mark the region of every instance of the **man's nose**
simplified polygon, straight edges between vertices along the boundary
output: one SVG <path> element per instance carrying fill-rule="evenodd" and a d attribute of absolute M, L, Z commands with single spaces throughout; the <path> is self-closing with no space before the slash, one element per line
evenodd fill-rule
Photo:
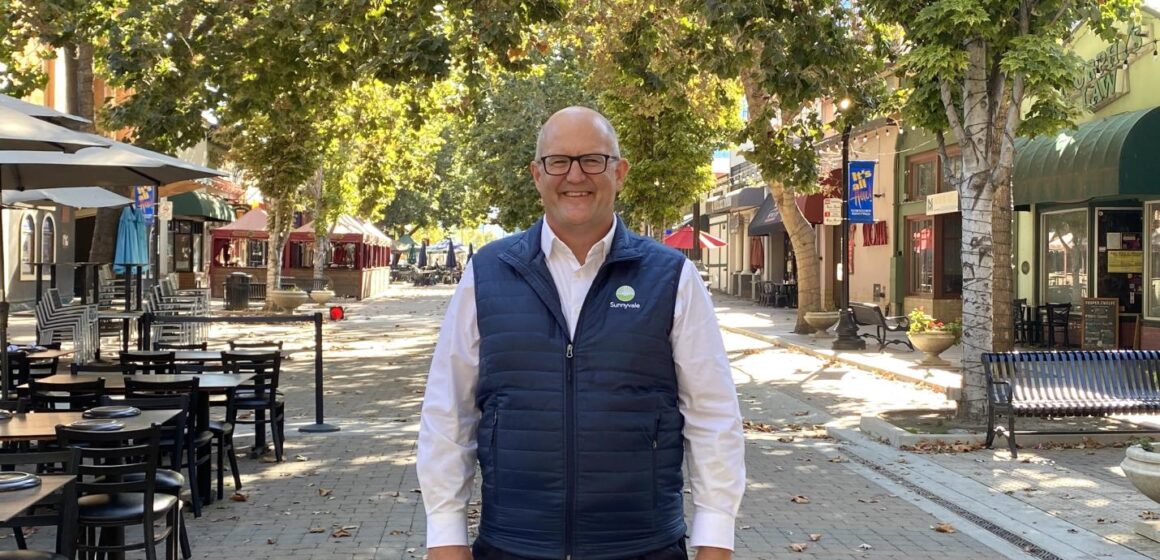
<path fill-rule="evenodd" d="M 567 179 L 569 182 L 576 183 L 585 180 L 585 174 L 581 167 L 580 161 L 576 160 L 573 160 L 570 165 L 567 175 Z"/>

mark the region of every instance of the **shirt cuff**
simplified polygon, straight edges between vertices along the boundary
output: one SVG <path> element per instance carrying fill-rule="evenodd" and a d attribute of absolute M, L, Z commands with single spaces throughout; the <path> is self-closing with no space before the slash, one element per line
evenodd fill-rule
<path fill-rule="evenodd" d="M 467 523 L 467 517 L 465 512 L 444 512 L 427 515 L 427 549 L 439 546 L 468 546 Z"/>
<path fill-rule="evenodd" d="M 694 548 L 705 546 L 734 550 L 735 528 L 735 517 L 717 512 L 705 510 L 700 510 L 695 512 L 693 519 L 689 545 Z"/>

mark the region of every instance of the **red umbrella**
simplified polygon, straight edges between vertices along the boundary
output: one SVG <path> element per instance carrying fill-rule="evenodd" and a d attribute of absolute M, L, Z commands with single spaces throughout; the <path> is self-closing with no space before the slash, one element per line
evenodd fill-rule
<path fill-rule="evenodd" d="M 679 249 L 693 249 L 693 230 L 691 226 L 686 226 L 673 233 L 664 239 L 663 243 L 668 246 Z M 703 231 L 699 232 L 700 243 L 702 247 L 711 248 L 726 246 L 726 242 Z"/>

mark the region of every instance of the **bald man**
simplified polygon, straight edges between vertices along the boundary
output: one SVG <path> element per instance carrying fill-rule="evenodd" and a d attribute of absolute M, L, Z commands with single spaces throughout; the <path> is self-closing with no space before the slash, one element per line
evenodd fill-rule
<path fill-rule="evenodd" d="M 542 127 L 530 171 L 544 208 L 544 217 L 528 230 L 486 245 L 469 264 L 446 313 L 431 366 L 422 412 L 417 467 L 427 514 L 429 560 L 687 560 L 682 465 L 689 471 L 694 508 L 689 539 L 698 560 L 731 559 L 735 519 L 745 485 L 744 440 L 735 388 L 710 298 L 693 264 L 678 252 L 629 231 L 613 209 L 631 165 L 621 156 L 615 130 L 606 118 L 589 108 L 571 107 L 555 113 Z M 468 505 L 477 460 L 482 472 L 482 510 L 478 537 L 468 548 Z"/>

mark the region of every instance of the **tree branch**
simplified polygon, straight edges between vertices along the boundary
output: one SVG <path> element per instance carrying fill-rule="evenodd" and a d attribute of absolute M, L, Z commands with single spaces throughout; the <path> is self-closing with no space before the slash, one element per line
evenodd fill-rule
<path fill-rule="evenodd" d="M 940 93 L 948 121 L 950 129 L 961 143 L 966 140 L 966 134 L 961 121 L 955 109 L 950 81 L 945 78 L 939 78 L 939 85 Z"/>

